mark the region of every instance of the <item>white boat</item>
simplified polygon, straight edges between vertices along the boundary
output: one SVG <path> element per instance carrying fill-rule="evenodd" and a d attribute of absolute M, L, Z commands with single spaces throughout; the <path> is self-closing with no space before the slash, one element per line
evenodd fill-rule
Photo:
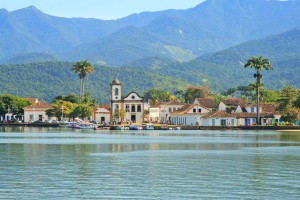
<path fill-rule="evenodd" d="M 129 130 L 141 130 L 144 128 L 142 126 L 134 124 L 132 124 L 129 126 Z"/>
<path fill-rule="evenodd" d="M 146 130 L 154 130 L 154 125 L 152 124 L 146 124 L 145 129 Z"/>
<path fill-rule="evenodd" d="M 76 127 L 78 129 L 94 129 L 95 128 L 94 124 L 77 124 Z"/>

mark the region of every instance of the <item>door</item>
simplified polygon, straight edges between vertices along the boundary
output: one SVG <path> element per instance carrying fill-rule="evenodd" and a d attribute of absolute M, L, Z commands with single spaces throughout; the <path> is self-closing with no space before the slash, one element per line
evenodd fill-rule
<path fill-rule="evenodd" d="M 101 117 L 101 123 L 105 123 L 105 117 Z"/>
<path fill-rule="evenodd" d="M 212 126 L 215 126 L 215 119 L 212 119 Z"/>
<path fill-rule="evenodd" d="M 249 126 L 250 126 L 251 122 L 252 121 L 248 118 L 246 118 L 246 125 Z"/>
<path fill-rule="evenodd" d="M 136 122 L 136 115 L 132 114 L 134 115 L 131 115 L 131 120 L 132 122 Z"/>
<path fill-rule="evenodd" d="M 234 126 L 234 119 L 231 119 L 231 126 Z"/>
<path fill-rule="evenodd" d="M 221 121 L 221 126 L 226 126 L 226 121 L 227 120 L 223 119 Z"/>

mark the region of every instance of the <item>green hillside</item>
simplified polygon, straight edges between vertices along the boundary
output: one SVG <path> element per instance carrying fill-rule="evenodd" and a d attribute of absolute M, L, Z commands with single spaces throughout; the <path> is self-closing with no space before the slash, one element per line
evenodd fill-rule
<path fill-rule="evenodd" d="M 250 41 L 234 47 L 221 51 L 215 53 L 202 56 L 192 61 L 183 63 L 177 62 L 173 62 L 173 63 L 166 59 L 157 57 L 155 58 L 149 58 L 132 63 L 131 66 L 141 70 L 143 69 L 153 73 L 170 76 L 183 81 L 188 82 L 193 85 L 208 85 L 215 91 L 219 91 L 220 92 L 231 87 L 235 87 L 241 85 L 247 85 L 255 80 L 253 77 L 253 71 L 249 69 L 244 69 L 243 65 L 251 57 L 261 55 L 270 60 L 274 68 L 274 70 L 266 72 L 262 72 L 263 76 L 262 82 L 270 89 L 277 89 L 289 85 L 300 88 L 300 31 L 299 29 L 295 29 L 288 32 L 259 40 Z"/>
<path fill-rule="evenodd" d="M 0 93 L 7 93 L 25 97 L 35 97 L 50 102 L 55 97 L 59 95 L 64 95 L 72 93 L 79 94 L 79 79 L 78 75 L 71 71 L 72 63 L 62 62 L 43 62 L 41 63 L 22 64 L 12 65 L 0 65 L 0 89 L 1 87 Z M 178 88 L 182 88 L 188 86 L 188 83 L 167 76 L 156 74 L 141 70 L 137 70 L 133 68 L 114 68 L 99 66 L 95 66 L 94 73 L 90 75 L 86 84 L 86 91 L 90 93 L 95 98 L 100 102 L 108 102 L 110 91 L 109 85 L 117 76 L 122 81 L 124 90 L 124 95 L 130 91 L 134 90 L 142 94 L 145 91 L 149 88 L 156 88 L 165 89 L 169 91 L 174 91 Z"/>

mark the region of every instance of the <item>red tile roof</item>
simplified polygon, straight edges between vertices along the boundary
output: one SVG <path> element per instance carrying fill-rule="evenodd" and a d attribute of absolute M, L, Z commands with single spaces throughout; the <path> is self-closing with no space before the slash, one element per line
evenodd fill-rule
<path fill-rule="evenodd" d="M 24 98 L 24 99 L 29 101 L 33 104 L 38 102 L 38 99 L 36 98 Z"/>
<path fill-rule="evenodd" d="M 186 105 L 183 103 L 179 101 L 181 100 L 176 99 L 175 100 L 164 102 L 160 102 L 159 105 Z"/>
<path fill-rule="evenodd" d="M 196 105 L 194 104 L 188 104 L 179 109 L 171 113 L 174 114 L 185 114 L 192 109 L 194 109 L 192 108 Z"/>
<path fill-rule="evenodd" d="M 39 102 L 35 103 L 31 105 L 24 108 L 25 109 L 47 109 L 52 108 L 52 105 L 48 104 L 44 102 Z"/>
<path fill-rule="evenodd" d="M 243 99 L 237 98 L 226 98 L 228 99 L 224 99 L 222 102 L 226 105 L 231 105 L 236 106 L 241 105 L 239 106 L 244 107 L 247 103 L 247 101 Z"/>
<path fill-rule="evenodd" d="M 218 106 L 214 99 L 210 98 L 196 98 L 196 99 L 200 105 L 206 108 L 213 109 L 211 108 L 216 108 Z"/>
<path fill-rule="evenodd" d="M 241 113 L 234 113 L 233 116 L 234 114 L 236 118 L 256 118 L 257 116 L 257 114 L 255 113 L 250 113 L 245 112 Z M 261 113 L 259 114 L 260 118 L 274 118 L 274 114 L 270 113 Z"/>
<path fill-rule="evenodd" d="M 110 105 L 109 104 L 105 104 L 99 107 L 95 107 L 94 110 L 94 111 L 98 111 L 96 110 L 103 108 L 109 111 L 110 111 Z"/>
<path fill-rule="evenodd" d="M 245 112 L 241 113 L 228 113 L 224 111 L 217 111 L 208 114 L 203 117 L 204 118 L 218 118 L 225 117 L 242 118 L 256 118 L 256 113 L 249 113 Z M 263 118 L 274 118 L 274 115 L 271 113 L 260 113 L 260 117 Z"/>
<path fill-rule="evenodd" d="M 212 112 L 204 116 L 203 118 L 214 118 L 229 117 L 234 117 L 233 115 L 221 110 L 213 112 Z"/>

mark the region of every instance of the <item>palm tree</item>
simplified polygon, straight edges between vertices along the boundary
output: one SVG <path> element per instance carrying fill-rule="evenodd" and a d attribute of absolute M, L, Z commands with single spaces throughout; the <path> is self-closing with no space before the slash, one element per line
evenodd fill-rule
<path fill-rule="evenodd" d="M 269 60 L 262 57 L 262 56 L 257 57 L 253 56 L 255 57 L 250 58 L 244 66 L 244 68 L 251 67 L 249 68 L 254 68 L 256 71 L 255 75 L 254 73 L 254 78 L 256 78 L 256 103 L 257 121 L 257 125 L 260 125 L 259 108 L 259 92 L 260 80 L 262 77 L 262 75 L 258 72 L 261 71 L 264 69 L 267 70 L 272 70 L 273 68 Z"/>
<path fill-rule="evenodd" d="M 80 98 L 81 100 L 84 96 L 84 81 L 87 80 L 88 74 L 91 74 L 94 70 L 94 69 L 91 63 L 86 60 L 84 60 L 82 61 L 76 62 L 73 66 L 72 70 L 76 73 L 80 74 L 79 75 L 80 81 Z"/>

